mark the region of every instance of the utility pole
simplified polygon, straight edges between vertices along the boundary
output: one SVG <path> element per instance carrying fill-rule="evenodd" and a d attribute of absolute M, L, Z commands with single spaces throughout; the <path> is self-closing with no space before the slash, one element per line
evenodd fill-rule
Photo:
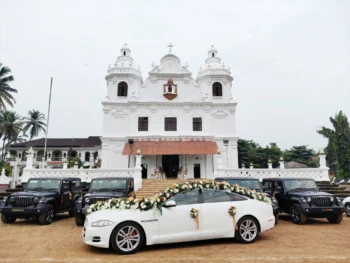
<path fill-rule="evenodd" d="M 47 139 L 49 127 L 50 108 L 51 102 L 52 86 L 53 81 L 53 77 L 51 77 L 50 91 L 49 96 L 48 113 L 47 117 L 46 134 L 45 139 L 44 154 L 44 158 L 45 168 L 47 165 L 46 166 L 47 155 L 46 151 L 47 145 Z"/>

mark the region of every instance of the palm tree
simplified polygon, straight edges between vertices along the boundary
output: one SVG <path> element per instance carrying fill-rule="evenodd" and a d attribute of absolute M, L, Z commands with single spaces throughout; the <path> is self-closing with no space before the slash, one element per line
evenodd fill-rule
<path fill-rule="evenodd" d="M 8 74 L 12 73 L 11 72 L 10 68 L 7 67 L 0 63 L 0 109 L 5 109 L 6 111 L 6 103 L 13 107 L 13 103 L 15 103 L 16 102 L 11 93 L 17 93 L 17 90 L 10 87 L 9 83 L 14 80 L 13 76 Z"/>
<path fill-rule="evenodd" d="M 39 111 L 34 109 L 28 112 L 29 117 L 25 117 L 23 130 L 26 132 L 29 130 L 29 141 L 31 141 L 33 137 L 34 137 L 38 136 L 41 131 L 46 132 L 45 126 L 46 127 L 45 119 L 45 115 Z"/>
<path fill-rule="evenodd" d="M 22 128 L 23 122 L 22 124 L 22 119 L 17 113 L 10 111 L 5 111 L 0 111 L 0 133 L 1 137 L 3 140 L 3 144 L 1 156 L 1 157 L 3 161 L 7 152 L 7 148 L 9 144 L 10 143 L 15 140 L 17 140 L 17 138 L 20 132 L 24 130 Z M 7 140 L 7 145 L 6 143 Z"/>

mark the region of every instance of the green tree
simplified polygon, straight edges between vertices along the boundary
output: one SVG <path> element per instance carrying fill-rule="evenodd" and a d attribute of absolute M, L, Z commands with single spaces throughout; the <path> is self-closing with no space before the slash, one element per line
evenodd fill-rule
<path fill-rule="evenodd" d="M 257 152 L 257 148 L 260 147 L 259 145 L 252 140 L 249 140 L 239 139 L 237 143 L 238 153 L 238 158 L 239 166 L 241 169 L 243 164 L 246 167 L 248 167 L 252 161 L 253 163 L 254 159 L 256 159 Z"/>
<path fill-rule="evenodd" d="M 29 130 L 29 141 L 31 141 L 33 137 L 34 137 L 38 136 L 41 131 L 46 132 L 45 126 L 46 127 L 45 119 L 45 115 L 39 111 L 33 109 L 28 112 L 29 117 L 25 117 L 24 120 L 24 125 L 23 129 L 25 133 L 26 132 Z"/>
<path fill-rule="evenodd" d="M 302 145 L 300 146 L 294 146 L 290 149 L 289 150 L 285 150 L 284 155 L 284 160 L 288 162 L 292 161 L 307 165 L 307 166 L 311 167 L 315 167 L 318 165 L 314 162 L 313 157 L 317 156 L 313 149 L 309 149 L 308 150 L 307 145 Z"/>
<path fill-rule="evenodd" d="M 334 118 L 330 116 L 330 121 L 333 125 L 333 129 L 323 127 L 319 130 L 316 131 L 323 136 L 328 139 L 328 143 L 326 149 L 327 158 L 329 163 L 337 162 L 337 176 L 340 178 L 350 178 L 350 129 L 349 122 L 347 116 L 341 111 L 336 114 Z"/>
<path fill-rule="evenodd" d="M 77 157 L 73 157 L 70 161 L 67 166 L 69 167 L 67 168 L 73 168 L 76 162 L 78 164 L 78 168 L 83 167 L 84 163 L 78 156 Z"/>
<path fill-rule="evenodd" d="M 15 100 L 11 93 L 17 93 L 17 90 L 10 87 L 10 81 L 11 83 L 14 79 L 14 78 L 11 74 L 11 69 L 7 67 L 0 63 L 0 109 L 6 110 L 6 104 L 11 105 L 9 106 L 13 107 L 13 103 L 15 103 Z"/>
<path fill-rule="evenodd" d="M 7 152 L 7 148 L 10 143 L 17 139 L 18 136 L 22 130 L 22 119 L 17 113 L 10 111 L 4 110 L 6 111 L 0 111 L 0 137 L 3 141 L 2 149 L 1 154 L 1 160 L 5 160 L 5 157 Z"/>

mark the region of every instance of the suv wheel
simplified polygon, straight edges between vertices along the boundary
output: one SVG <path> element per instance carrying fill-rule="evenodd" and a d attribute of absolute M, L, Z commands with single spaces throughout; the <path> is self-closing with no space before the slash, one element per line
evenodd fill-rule
<path fill-rule="evenodd" d="M 307 219 L 307 216 L 303 213 L 301 208 L 299 204 L 293 204 L 291 208 L 292 220 L 295 224 L 305 224 Z"/>
<path fill-rule="evenodd" d="M 350 203 L 346 203 L 345 206 L 345 212 L 348 217 L 350 217 Z"/>
<path fill-rule="evenodd" d="M 69 217 L 74 217 L 74 203 L 69 211 Z"/>
<path fill-rule="evenodd" d="M 53 205 L 49 204 L 48 204 L 45 209 L 43 213 L 39 217 L 39 224 L 44 225 L 51 224 L 53 222 L 54 214 L 54 209 Z"/>
<path fill-rule="evenodd" d="M 82 226 L 84 225 L 85 217 L 83 215 L 79 214 L 75 214 L 75 221 L 77 226 Z"/>
<path fill-rule="evenodd" d="M 124 254 L 132 254 L 136 252 L 143 246 L 144 242 L 144 235 L 143 231 L 140 226 L 132 222 L 124 222 L 126 223 L 122 223 L 115 228 L 112 234 L 111 239 L 111 244 L 113 248 L 117 253 Z"/>
<path fill-rule="evenodd" d="M 328 223 L 339 224 L 343 219 L 343 213 L 337 215 L 333 215 L 333 216 L 327 218 L 327 220 L 330 222 Z"/>
<path fill-rule="evenodd" d="M 278 212 L 275 216 L 275 225 L 277 225 L 279 220 L 279 214 Z"/>
<path fill-rule="evenodd" d="M 237 241 L 241 243 L 251 243 L 255 241 L 258 235 L 259 231 L 259 227 L 257 222 L 254 218 L 247 216 L 245 216 L 239 220 L 237 226 L 238 226 L 238 230 L 236 230 L 235 235 Z"/>
<path fill-rule="evenodd" d="M 10 223 L 14 223 L 16 221 L 16 217 L 7 216 L 3 214 L 1 214 L 1 221 L 6 224 Z"/>

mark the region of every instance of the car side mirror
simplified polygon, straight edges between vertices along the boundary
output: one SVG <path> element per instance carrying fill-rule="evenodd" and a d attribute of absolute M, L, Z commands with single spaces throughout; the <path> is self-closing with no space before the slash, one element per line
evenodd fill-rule
<path fill-rule="evenodd" d="M 167 208 L 171 207 L 175 207 L 176 206 L 176 202 L 174 200 L 171 200 L 167 201 L 164 205 L 164 207 L 168 207 Z"/>

